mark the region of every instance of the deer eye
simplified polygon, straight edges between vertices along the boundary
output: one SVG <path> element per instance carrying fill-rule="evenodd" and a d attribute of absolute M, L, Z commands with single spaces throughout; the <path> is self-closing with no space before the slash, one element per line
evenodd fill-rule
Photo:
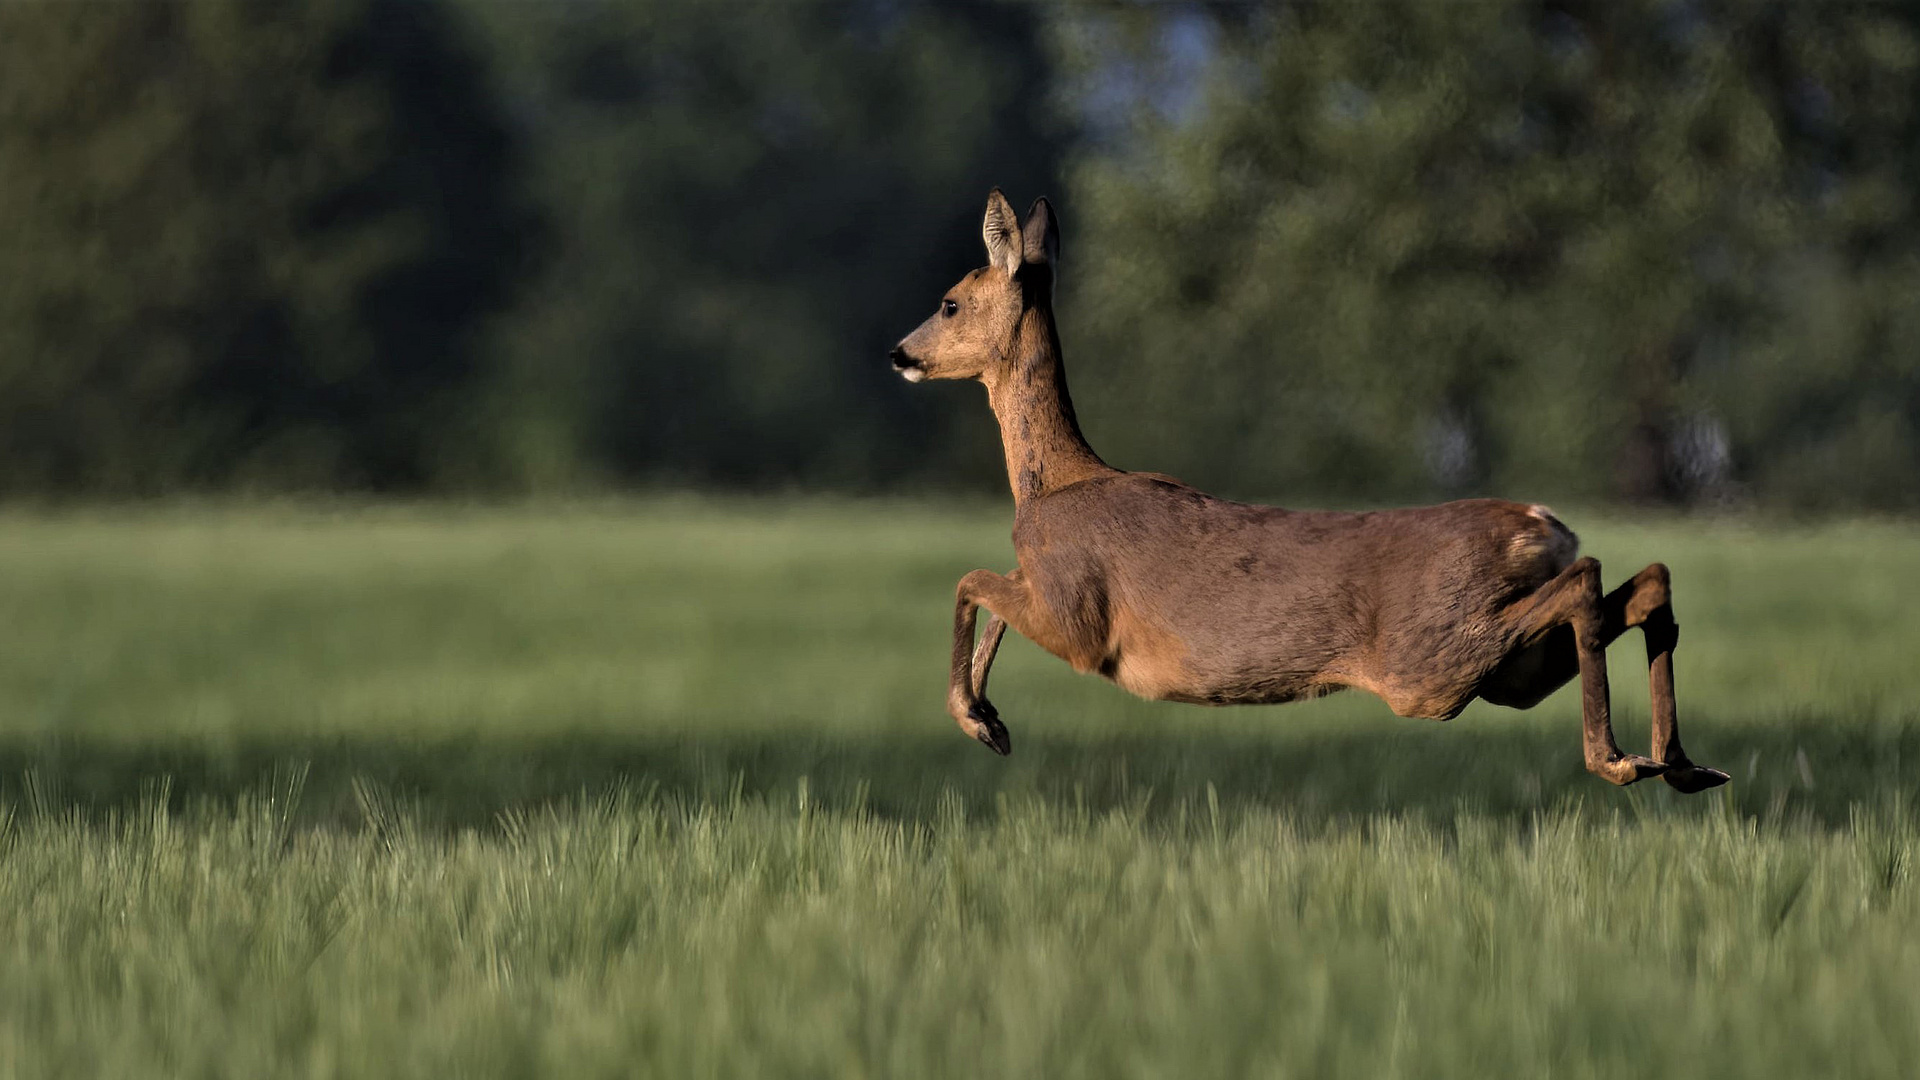
<path fill-rule="evenodd" d="M 942 313 L 943 317 L 950 318 L 955 316 L 959 310 L 959 306 L 954 300 L 948 299 L 942 301 Z"/>

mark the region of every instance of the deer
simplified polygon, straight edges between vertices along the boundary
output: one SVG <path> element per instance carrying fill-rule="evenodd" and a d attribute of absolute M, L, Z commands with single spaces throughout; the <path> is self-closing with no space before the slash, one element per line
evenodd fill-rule
<path fill-rule="evenodd" d="M 1586 770 L 1618 786 L 1657 776 L 1683 794 L 1725 784 L 1728 774 L 1690 761 L 1678 733 L 1672 664 L 1678 638 L 1668 566 L 1655 562 L 1611 591 L 1603 591 L 1600 563 L 1579 553 L 1578 537 L 1545 506 L 1484 498 L 1421 507 L 1354 512 L 1297 510 L 1218 499 L 1167 475 L 1113 469 L 1087 444 L 1069 396 L 1052 302 L 1061 238 L 1055 212 L 1043 197 L 1021 219 L 997 187 L 989 196 L 981 229 L 988 261 L 945 292 L 934 314 L 890 350 L 892 369 L 909 381 L 970 379 L 983 384 L 1000 432 L 1014 508 L 1012 540 L 1018 566 L 1005 574 L 976 568 L 957 582 L 947 710 L 963 732 L 1003 756 L 1012 752 L 1008 729 L 987 697 L 988 676 L 1008 626 L 1083 674 L 1096 673 L 1141 698 L 1211 705 L 1286 703 L 1351 689 L 1371 692 L 1399 716 L 1451 720 L 1475 699 L 1525 710 L 1579 676 Z M 1636 626 L 1645 638 L 1651 700 L 1652 756 L 1624 753 L 1612 733 L 1605 648 Z M 977 611 L 990 614 L 976 641 Z"/>

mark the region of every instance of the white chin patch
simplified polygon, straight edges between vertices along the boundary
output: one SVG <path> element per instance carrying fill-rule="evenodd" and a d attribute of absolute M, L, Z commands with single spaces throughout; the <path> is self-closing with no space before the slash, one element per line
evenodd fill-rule
<path fill-rule="evenodd" d="M 926 379 L 926 373 L 923 368 L 915 367 L 901 369 L 901 374 L 903 378 L 912 383 L 918 383 Z"/>

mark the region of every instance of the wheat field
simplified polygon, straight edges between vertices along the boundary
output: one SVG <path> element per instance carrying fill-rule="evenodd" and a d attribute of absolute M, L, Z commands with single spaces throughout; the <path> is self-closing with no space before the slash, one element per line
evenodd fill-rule
<path fill-rule="evenodd" d="M 1004 761 L 960 735 L 942 709 L 953 581 L 972 567 L 1010 567 L 1006 509 L 997 503 L 666 498 L 525 507 L 187 504 L 0 513 L 0 1076 L 944 1077 L 1911 1076 L 1920 1070 L 1920 663 L 1920 529 L 1898 522 L 1796 523 L 1565 515 L 1615 583 L 1657 557 L 1674 568 L 1681 720 L 1693 756 L 1734 774 L 1728 788 L 1687 799 L 1655 782 L 1614 790 L 1581 771 L 1577 696 L 1565 691 L 1525 714 L 1477 704 L 1449 724 L 1400 719 L 1360 694 L 1277 708 L 1214 710 L 1137 701 L 1009 636 L 993 691 L 1016 748 Z M 1632 635 L 1610 653 L 1621 745 L 1647 742 L 1644 661 Z"/>

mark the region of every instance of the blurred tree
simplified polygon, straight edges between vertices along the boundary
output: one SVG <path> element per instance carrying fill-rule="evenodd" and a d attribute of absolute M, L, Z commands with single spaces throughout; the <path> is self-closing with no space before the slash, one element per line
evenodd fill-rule
<path fill-rule="evenodd" d="M 1752 14 L 1759 31 L 1747 34 L 1750 62 L 1772 92 L 1774 110 L 1790 151 L 1789 185 L 1802 212 L 1786 256 L 1763 270 L 1784 314 L 1775 333 L 1714 368 L 1705 384 L 1728 421 L 1733 453 L 1756 494 L 1781 503 L 1822 510 L 1920 507 L 1920 202 L 1920 4 L 1772 5 Z"/>
<path fill-rule="evenodd" d="M 1292 3 L 1074 9 L 1057 24 L 1075 99 L 1113 133 L 1073 174 L 1085 252 L 1069 311 L 1080 353 L 1094 352 L 1103 377 L 1083 384 L 1091 434 L 1123 461 L 1156 462 L 1246 491 L 1343 498 L 1479 491 L 1680 500 L 1724 494 L 1737 476 L 1786 494 L 1785 469 L 1843 484 L 1849 502 L 1916 476 L 1905 430 L 1917 413 L 1909 383 L 1831 373 L 1834 348 L 1878 368 L 1910 352 L 1835 326 L 1833 303 L 1863 305 L 1904 326 L 1891 277 L 1809 270 L 1858 247 L 1856 200 L 1876 207 L 1868 232 L 1884 241 L 1914 221 L 1890 170 L 1911 167 L 1912 33 L 1881 10 L 1676 2 L 1607 5 L 1511 0 L 1473 5 Z M 1197 51 L 1207 56 L 1198 100 L 1172 108 L 1159 74 Z M 1870 153 L 1822 142 L 1808 115 L 1826 110 L 1821 125 L 1871 142 Z M 1805 454 L 1834 456 L 1835 468 L 1784 465 Z M 1835 291 L 1824 299 L 1803 288 L 1811 272 Z M 1796 422 L 1824 433 L 1792 449 Z M 1840 459 L 1875 469 L 1846 479 Z M 1809 378 L 1833 399 L 1808 401 Z"/>
<path fill-rule="evenodd" d="M 993 430 L 972 394 L 908 391 L 884 360 L 888 347 L 925 317 L 954 278 L 980 262 L 977 216 L 992 185 L 1032 199 L 1054 183 L 1063 137 L 1049 122 L 1051 81 L 1036 9 L 1017 3 L 968 4 L 739 2 L 720 8 L 661 0 L 585 0 L 560 6 L 479 3 L 469 6 L 496 45 L 505 92 L 540 163 L 538 189 L 558 224 L 550 272 L 507 330 L 501 411 L 530 484 L 565 483 L 591 471 L 618 480 L 774 485 L 795 482 L 849 486 L 1002 483 Z"/>
<path fill-rule="evenodd" d="M 853 488 L 999 486 L 1001 463 L 976 394 L 901 385 L 883 355 L 980 256 L 977 219 L 986 189 L 1062 195 L 1066 339 L 1087 431 L 1110 458 L 1250 495 L 1357 502 L 1470 492 L 1684 501 L 1739 495 L 1819 507 L 1920 506 L 1920 4 L 1522 0 L 1443 6 L 1407 0 L 925 4 L 906 0 L 578 0 L 548 5 L 478 0 L 206 0 L 100 5 L 21 0 L 0 5 L 0 374 L 0 491 L 150 492 L 185 487 L 517 488 L 636 482 Z"/>
<path fill-rule="evenodd" d="M 0 200 L 10 219 L 0 241 L 0 490 L 147 492 L 183 486 L 414 487 L 470 471 L 477 438 L 470 404 L 483 375 L 475 340 L 485 316 L 504 299 L 527 218 L 513 201 L 510 150 L 474 63 L 440 6 L 415 0 L 317 0 L 272 4 L 231 0 L 128 4 L 10 3 L 0 7 Z"/>

